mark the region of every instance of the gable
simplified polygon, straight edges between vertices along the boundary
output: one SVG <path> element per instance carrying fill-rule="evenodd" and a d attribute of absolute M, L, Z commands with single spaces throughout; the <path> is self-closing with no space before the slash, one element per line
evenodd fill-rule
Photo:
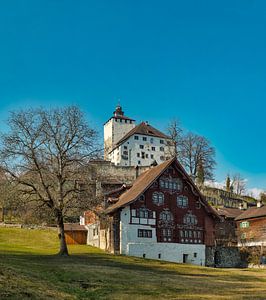
<path fill-rule="evenodd" d="M 173 189 L 178 183 L 178 179 L 182 181 L 183 185 L 185 181 L 185 188 L 189 190 L 200 202 L 203 206 L 207 212 L 219 218 L 217 213 L 206 201 L 196 186 L 185 171 L 175 157 L 169 160 L 155 167 L 154 167 L 140 175 L 129 190 L 119 197 L 119 199 L 117 203 L 107 208 L 106 213 L 111 213 L 134 202 L 154 184 L 160 185 L 165 180 L 166 189 Z"/>

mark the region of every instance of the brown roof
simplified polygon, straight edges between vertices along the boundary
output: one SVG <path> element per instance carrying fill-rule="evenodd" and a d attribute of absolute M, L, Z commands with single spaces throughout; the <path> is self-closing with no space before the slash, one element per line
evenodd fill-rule
<path fill-rule="evenodd" d="M 227 218 L 233 218 L 233 219 L 237 217 L 238 216 L 243 213 L 243 211 L 237 208 L 219 208 L 218 207 L 217 212 L 220 216 L 225 216 Z"/>
<path fill-rule="evenodd" d="M 160 131 L 150 125 L 145 122 L 142 122 L 131 130 L 121 139 L 120 139 L 112 150 L 113 150 L 116 148 L 130 137 L 135 134 L 138 134 L 152 136 L 166 139 L 170 139 L 171 138 Z"/>
<path fill-rule="evenodd" d="M 64 225 L 64 230 L 67 231 L 87 231 L 87 229 L 85 228 L 86 227 L 77 223 L 67 223 L 65 224 Z"/>
<path fill-rule="evenodd" d="M 110 213 L 135 201 L 144 191 L 148 189 L 155 180 L 173 163 L 176 163 L 179 170 L 185 175 L 187 179 L 193 187 L 198 193 L 201 199 L 202 203 L 208 212 L 214 215 L 219 218 L 217 213 L 207 202 L 191 179 L 187 174 L 184 169 L 176 159 L 175 157 L 171 159 L 146 171 L 139 176 L 133 184 L 133 185 L 130 189 L 120 196 L 118 202 L 111 206 L 106 209 L 106 213 Z"/>
<path fill-rule="evenodd" d="M 253 218 L 266 216 L 266 207 L 264 204 L 263 206 L 258 208 L 259 207 L 251 207 L 242 213 L 242 214 L 235 218 L 235 220 L 239 220 Z"/>

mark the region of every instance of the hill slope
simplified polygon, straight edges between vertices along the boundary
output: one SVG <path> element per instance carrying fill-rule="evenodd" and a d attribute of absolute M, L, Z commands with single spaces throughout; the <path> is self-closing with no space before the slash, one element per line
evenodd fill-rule
<path fill-rule="evenodd" d="M 56 232 L 45 230 L 12 229 L 0 227 L 0 299 L 129 299 L 257 299 L 266 299 L 266 271 L 260 270 L 213 269 L 188 265 L 176 264 L 107 254 L 95 248 L 87 246 L 70 246 L 71 256 L 66 258 L 58 257 L 54 255 L 57 251 L 57 245 Z"/>

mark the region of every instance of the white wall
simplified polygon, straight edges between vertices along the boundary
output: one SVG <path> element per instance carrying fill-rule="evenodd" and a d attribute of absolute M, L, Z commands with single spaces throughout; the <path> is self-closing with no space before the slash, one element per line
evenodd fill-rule
<path fill-rule="evenodd" d="M 145 254 L 145 258 L 152 259 L 159 259 L 159 253 L 161 256 L 161 260 L 179 263 L 183 263 L 183 254 L 188 254 L 188 258 L 187 263 L 205 266 L 205 245 L 182 244 L 174 243 L 128 243 L 127 248 L 126 255 L 139 257 L 143 257 L 143 254 Z M 194 257 L 194 253 L 196 253 L 196 257 Z"/>
<path fill-rule="evenodd" d="M 100 239 L 99 235 L 100 233 L 99 226 L 100 228 L 99 223 L 94 223 L 85 226 L 88 231 L 87 238 L 87 244 L 92 246 L 99 247 L 100 247 Z M 96 230 L 98 230 L 98 235 L 94 235 L 93 232 Z"/>
<path fill-rule="evenodd" d="M 183 254 L 188 254 L 188 258 L 187 263 L 199 265 L 205 265 L 205 245 L 184 244 L 172 243 L 165 243 L 157 242 L 156 229 L 151 226 L 147 225 L 148 226 L 134 224 L 130 224 L 130 207 L 128 206 L 123 208 L 121 212 L 120 231 L 120 253 L 126 255 L 141 257 L 145 254 L 145 258 L 154 259 L 159 259 L 159 254 L 161 254 L 161 260 L 169 261 L 179 263 L 183 263 Z M 138 238 L 138 229 L 145 229 L 152 230 L 152 238 Z M 196 253 L 196 257 L 194 257 L 194 253 Z"/>
<path fill-rule="evenodd" d="M 111 150 L 118 141 L 123 137 L 132 129 L 136 126 L 134 121 L 131 121 L 132 123 L 128 120 L 127 121 L 123 119 L 121 119 L 121 123 L 119 118 L 115 119 L 115 117 L 112 117 L 104 126 L 104 142 L 105 154 L 107 157 L 107 152 L 111 151 Z"/>
<path fill-rule="evenodd" d="M 126 141 L 113 151 L 110 153 L 109 158 L 115 165 L 128 166 L 134 166 L 138 165 L 143 166 L 148 166 L 155 161 L 159 164 L 165 161 L 165 159 L 169 157 L 169 147 L 167 144 L 167 140 L 161 138 L 148 136 L 146 135 L 135 134 L 127 139 Z M 128 159 L 123 159 L 122 156 L 124 151 L 128 151 Z M 142 158 L 142 152 L 145 153 L 145 158 Z M 148 141 L 142 141 L 144 136 Z M 163 140 L 164 142 L 162 145 L 159 140 Z M 144 147 L 142 150 L 139 145 L 143 145 Z M 162 152 L 160 149 L 162 146 L 164 149 Z M 138 140 L 135 139 L 135 136 L 138 136 Z M 152 147 L 155 147 L 155 150 L 152 150 Z M 137 156 L 137 153 L 139 153 L 140 157 Z M 124 149 L 126 145 L 127 149 Z M 146 155 L 148 155 L 148 158 L 146 158 Z M 153 158 L 150 156 L 153 155 Z"/>

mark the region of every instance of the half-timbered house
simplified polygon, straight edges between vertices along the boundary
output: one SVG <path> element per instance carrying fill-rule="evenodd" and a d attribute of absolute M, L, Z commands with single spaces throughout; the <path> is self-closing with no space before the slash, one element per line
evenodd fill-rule
<path fill-rule="evenodd" d="M 205 265 L 205 250 L 206 246 L 214 246 L 214 241 L 215 219 L 219 218 L 216 212 L 204 199 L 195 185 L 182 167 L 176 159 L 172 159 L 153 167 L 139 176 L 130 188 L 124 191 L 120 196 L 113 200 L 105 212 L 109 220 L 104 226 L 100 224 L 99 233 L 98 237 L 105 240 L 99 243 L 100 247 L 115 253 L 140 257 L 155 259 L 160 259 L 168 261 L 190 263 L 201 265 Z M 92 242 L 88 240 L 89 245 Z"/>

